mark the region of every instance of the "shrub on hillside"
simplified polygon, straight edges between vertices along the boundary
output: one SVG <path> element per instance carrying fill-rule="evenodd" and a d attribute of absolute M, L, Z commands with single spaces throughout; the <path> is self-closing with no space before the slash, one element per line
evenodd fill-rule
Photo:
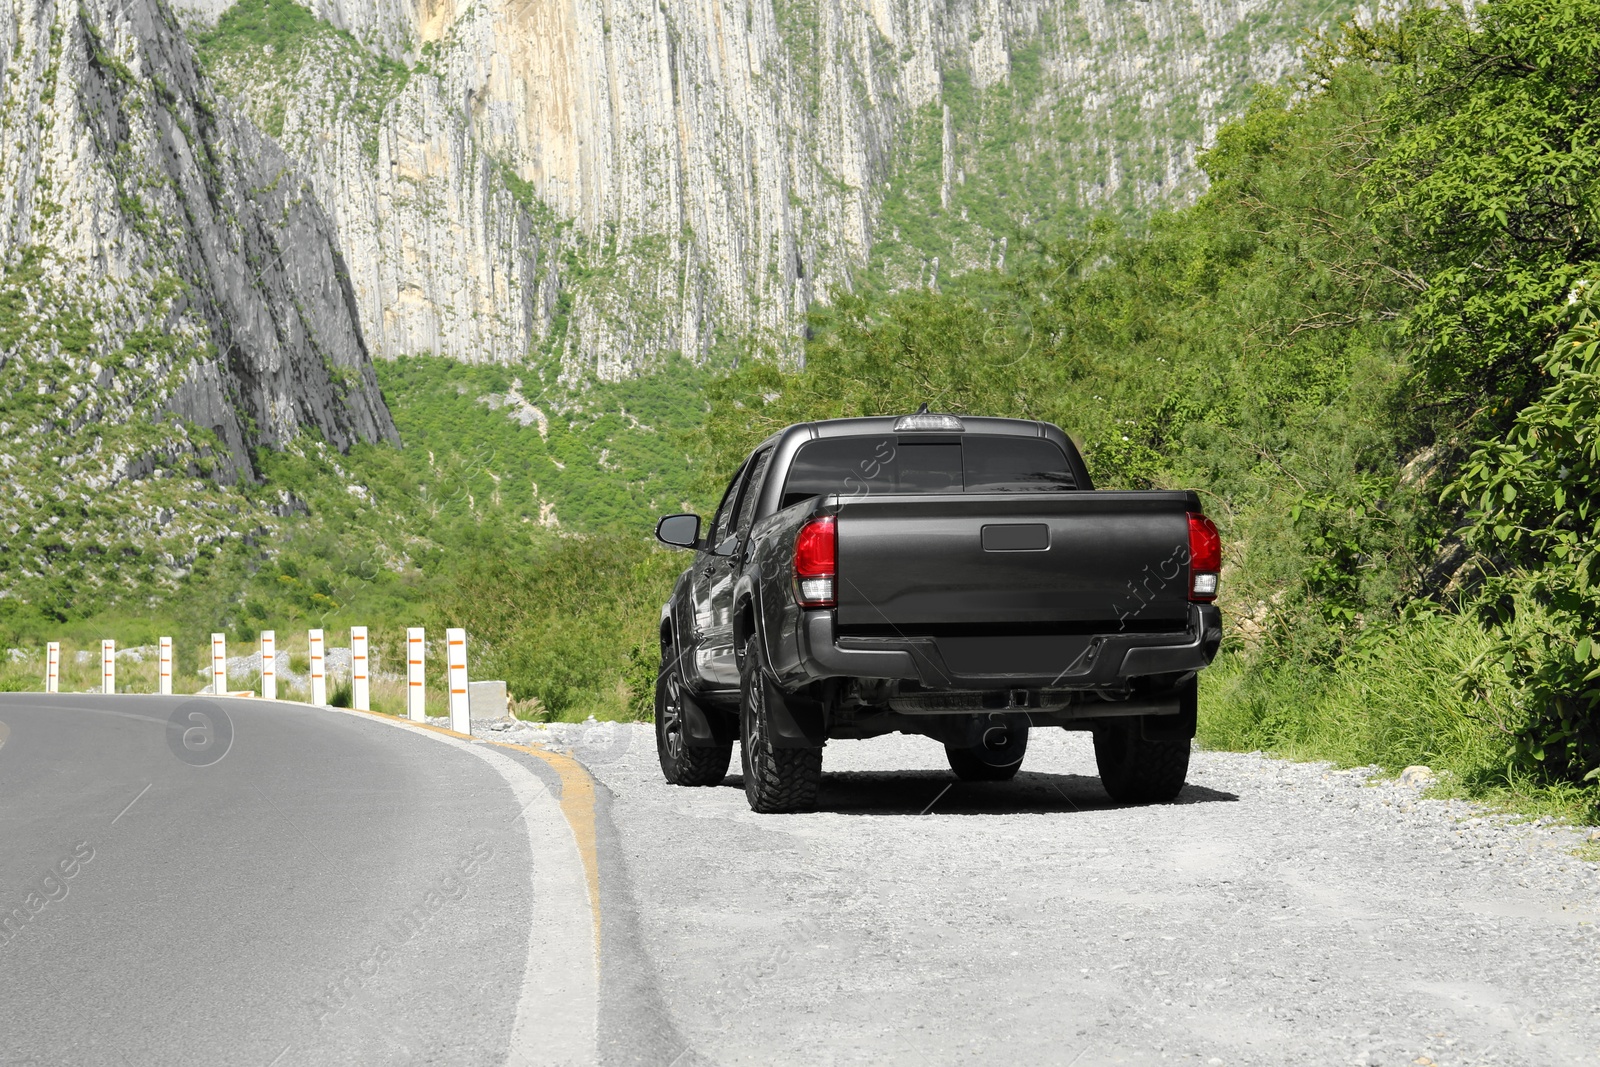
<path fill-rule="evenodd" d="M 1484 443 L 1473 455 L 1451 492 L 1474 509 L 1470 540 L 1501 572 L 1489 581 L 1489 608 L 1501 636 L 1491 655 L 1520 689 L 1522 715 L 1515 726 L 1512 760 L 1558 780 L 1600 780 L 1600 320 L 1584 286 L 1574 292 L 1576 322 L 1538 363 L 1538 375 L 1548 383 L 1536 400 L 1519 412 L 1505 437 Z"/>
<path fill-rule="evenodd" d="M 641 536 L 619 534 L 544 538 L 525 561 L 482 555 L 435 601 L 436 626 L 463 626 L 468 632 L 475 676 L 505 678 L 513 701 L 535 699 L 558 718 L 567 712 L 589 711 L 622 718 L 649 708 L 636 699 L 648 658 L 635 650 L 654 649 L 660 608 L 670 593 L 673 580 L 688 557 L 661 549 Z"/>

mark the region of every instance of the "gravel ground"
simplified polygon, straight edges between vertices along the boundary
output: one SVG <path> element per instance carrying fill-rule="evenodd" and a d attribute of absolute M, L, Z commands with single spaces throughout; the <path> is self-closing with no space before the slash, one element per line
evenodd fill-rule
<path fill-rule="evenodd" d="M 332 682 L 349 677 L 352 660 L 351 650 L 347 647 L 325 646 L 324 653 L 325 673 Z M 226 668 L 230 678 L 242 678 L 261 672 L 263 659 L 259 649 L 251 654 L 227 657 Z M 310 679 L 309 673 L 297 673 L 290 668 L 291 656 L 280 648 L 275 656 L 275 672 L 280 684 L 308 687 Z M 211 669 L 209 661 L 197 670 L 197 674 L 209 677 Z M 387 679 L 397 677 L 392 675 L 381 675 Z M 379 673 L 373 672 L 374 679 L 380 677 Z"/>
<path fill-rule="evenodd" d="M 1087 735 L 1037 730 L 1021 775 L 1010 784 L 954 785 L 939 747 L 921 737 L 830 744 L 819 813 L 760 817 L 748 811 L 736 770 L 719 789 L 675 789 L 661 781 L 649 725 L 585 724 L 517 726 L 483 735 L 572 750 L 607 788 L 642 933 L 669 1011 L 689 1046 L 675 1063 L 928 1064 L 997 1062 L 1075 1064 L 1600 1064 L 1600 866 L 1574 858 L 1583 831 L 1486 815 L 1465 802 L 1422 799 L 1419 785 L 1248 754 L 1198 753 L 1177 805 L 1115 808 L 1101 792 Z"/>

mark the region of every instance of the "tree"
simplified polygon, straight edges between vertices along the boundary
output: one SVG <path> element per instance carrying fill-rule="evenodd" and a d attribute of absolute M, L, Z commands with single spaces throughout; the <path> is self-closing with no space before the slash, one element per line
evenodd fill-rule
<path fill-rule="evenodd" d="M 1367 191 L 1414 270 L 1429 280 L 1411 318 L 1422 381 L 1431 403 L 1454 407 L 1462 423 L 1504 427 L 1538 389 L 1535 359 L 1549 349 L 1563 328 L 1563 299 L 1576 281 L 1600 269 L 1600 3 L 1595 0 L 1504 0 L 1479 6 L 1471 20 L 1459 10 L 1414 13 L 1402 25 L 1418 74 L 1397 81 L 1385 102 L 1386 142 Z"/>

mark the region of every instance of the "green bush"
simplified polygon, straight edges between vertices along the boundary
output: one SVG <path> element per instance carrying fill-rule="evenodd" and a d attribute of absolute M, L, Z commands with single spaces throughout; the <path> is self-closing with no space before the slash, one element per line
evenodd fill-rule
<path fill-rule="evenodd" d="M 1536 400 L 1520 410 L 1505 437 L 1484 443 L 1473 455 L 1451 491 L 1473 509 L 1470 542 L 1500 569 L 1486 584 L 1486 607 L 1500 638 L 1484 658 L 1511 679 L 1521 696 L 1511 757 L 1527 771 L 1566 781 L 1600 780 L 1600 321 L 1588 289 L 1574 293 L 1576 321 L 1536 366 L 1547 384 Z"/>
<path fill-rule="evenodd" d="M 530 560 L 512 568 L 488 556 L 477 561 L 440 594 L 435 605 L 437 625 L 464 626 L 474 649 L 475 675 L 505 678 L 512 700 L 536 699 L 554 716 L 592 711 L 604 717 L 623 718 L 637 714 L 648 657 L 638 650 L 655 646 L 659 613 L 687 556 L 660 548 L 641 536 L 618 535 L 544 539 Z"/>
<path fill-rule="evenodd" d="M 1501 0 L 1477 6 L 1470 19 L 1459 8 L 1416 12 L 1395 29 L 1353 32 L 1353 44 L 1410 64 L 1384 103 L 1385 127 L 1366 193 L 1415 277 L 1425 278 L 1409 328 L 1417 340 L 1423 404 L 1453 406 L 1469 423 L 1502 426 L 1541 388 L 1536 362 L 1561 332 L 1563 299 L 1578 278 L 1595 278 L 1600 261 L 1600 215 L 1593 210 L 1600 183 L 1600 9 L 1595 0 Z"/>

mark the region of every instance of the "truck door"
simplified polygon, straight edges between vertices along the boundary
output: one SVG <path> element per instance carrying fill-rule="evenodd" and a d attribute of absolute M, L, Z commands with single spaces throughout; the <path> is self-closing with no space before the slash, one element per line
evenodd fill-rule
<path fill-rule="evenodd" d="M 734 580 L 740 567 L 762 482 L 773 452 L 769 448 L 756 454 L 748 463 L 738 485 L 738 497 L 727 534 L 720 525 L 714 534 L 721 543 L 714 548 L 718 554 L 713 565 L 709 587 L 711 625 L 707 628 L 703 642 L 706 659 L 705 675 L 723 686 L 737 686 L 739 678 L 732 624 Z"/>
<path fill-rule="evenodd" d="M 736 548 L 735 521 L 740 491 L 750 467 L 748 460 L 733 478 L 719 506 L 706 539 L 706 548 L 696 560 L 691 578 L 694 606 L 695 643 L 693 652 L 695 673 L 703 685 L 718 688 L 738 683 L 735 671 L 731 683 L 726 676 L 732 668 L 731 618 L 723 618 L 732 605 L 718 602 L 717 591 L 723 591 L 722 601 L 727 601 L 732 584 L 732 572 Z"/>

